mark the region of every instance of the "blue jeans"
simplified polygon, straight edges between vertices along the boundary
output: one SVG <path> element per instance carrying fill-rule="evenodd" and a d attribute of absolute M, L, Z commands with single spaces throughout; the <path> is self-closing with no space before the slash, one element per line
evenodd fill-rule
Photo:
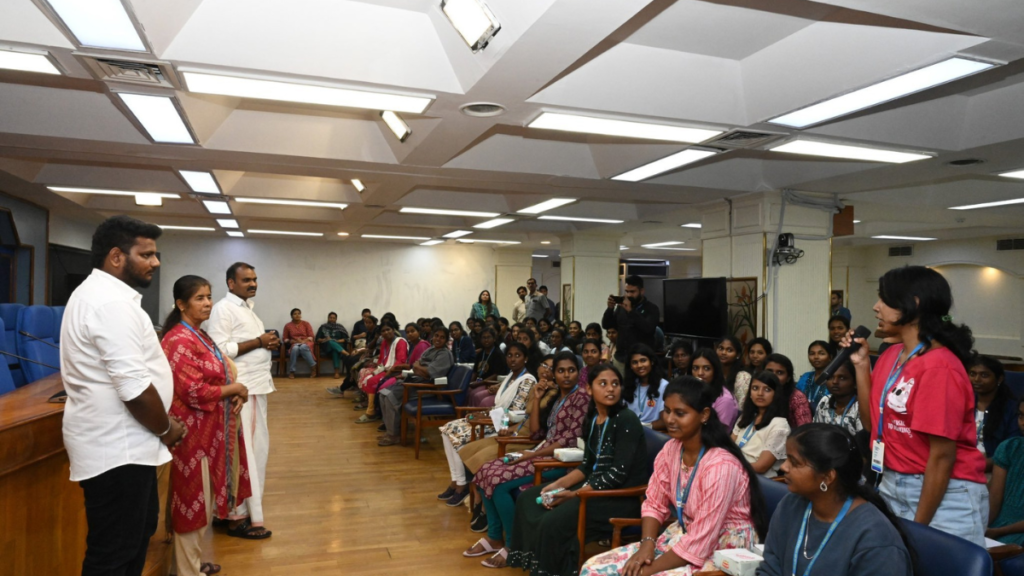
<path fill-rule="evenodd" d="M 291 346 L 288 368 L 289 374 L 294 373 L 297 360 L 300 356 L 308 362 L 312 373 L 315 369 L 316 362 L 314 359 L 312 352 L 307 344 L 295 344 Z"/>
<path fill-rule="evenodd" d="M 989 506 L 988 491 L 984 484 L 956 479 L 950 479 L 946 492 L 930 524 L 931 527 L 967 540 L 985 548 L 984 533 L 988 524 Z M 923 486 L 924 474 L 905 474 L 886 469 L 879 490 L 880 494 L 895 515 L 913 521 L 915 516 Z"/>

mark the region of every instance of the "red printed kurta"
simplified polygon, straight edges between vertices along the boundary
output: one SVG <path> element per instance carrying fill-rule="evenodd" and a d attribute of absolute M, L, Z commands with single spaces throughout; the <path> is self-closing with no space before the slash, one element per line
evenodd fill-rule
<path fill-rule="evenodd" d="M 178 324 L 163 337 L 162 346 L 170 364 L 174 379 L 174 392 L 170 413 L 184 423 L 187 433 L 179 446 L 172 451 L 171 488 L 171 516 L 174 533 L 187 533 L 206 526 L 206 515 L 201 464 L 201 458 L 207 458 L 216 516 L 226 518 L 235 504 L 252 495 L 246 461 L 246 455 L 239 418 L 231 413 L 230 398 L 221 399 L 220 387 L 228 384 L 223 363 L 185 324 Z M 199 331 L 207 345 L 214 347 L 212 340 L 204 332 Z"/>
<path fill-rule="evenodd" d="M 380 390 L 386 379 L 394 378 L 394 375 L 388 375 L 388 370 L 395 365 L 409 364 L 408 358 L 409 346 L 406 340 L 397 336 L 390 342 L 382 339 L 380 351 L 376 364 L 362 369 L 359 374 L 359 386 L 362 391 L 368 394 L 375 394 Z M 389 362 L 391 346 L 395 346 L 394 358 Z M 378 373 L 378 366 L 382 369 Z"/>

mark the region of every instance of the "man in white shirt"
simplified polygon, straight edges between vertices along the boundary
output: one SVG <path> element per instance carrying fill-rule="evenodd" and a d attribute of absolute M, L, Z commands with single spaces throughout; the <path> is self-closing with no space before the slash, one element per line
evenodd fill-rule
<path fill-rule="evenodd" d="M 140 305 L 142 297 L 135 289 L 148 287 L 159 264 L 155 240 L 162 234 L 159 227 L 125 216 L 115 216 L 104 221 L 96 230 L 92 239 L 93 272 L 72 294 L 66 306 L 61 331 L 61 366 L 67 398 L 63 420 L 63 439 L 70 461 L 70 480 L 79 482 L 84 493 L 88 533 L 82 576 L 137 576 L 142 573 L 150 537 L 154 534 L 160 514 L 156 467 L 172 460 L 168 447 L 175 447 L 186 433 L 183 424 L 167 415 L 173 393 L 172 374 L 152 322 Z"/>
<path fill-rule="evenodd" d="M 234 509 L 230 517 L 229 534 L 248 539 L 264 539 L 272 535 L 264 526 L 262 503 L 269 449 L 269 433 L 267 423 L 267 395 L 276 390 L 271 376 L 272 350 L 280 347 L 280 340 L 275 334 L 266 332 L 263 323 L 253 311 L 257 285 L 257 276 L 253 266 L 243 262 L 237 262 L 228 268 L 226 278 L 229 293 L 214 305 L 209 320 L 203 325 L 206 331 L 224 353 L 235 361 L 238 381 L 246 386 L 249 392 L 249 401 L 243 405 L 241 416 L 244 440 L 248 453 L 248 467 L 253 495 Z"/>
<path fill-rule="evenodd" d="M 513 323 L 519 323 L 524 321 L 526 316 L 526 305 L 525 301 L 527 294 L 527 288 L 521 285 L 517 290 L 517 294 L 520 300 L 520 301 L 515 304 L 513 308 L 512 319 Z"/>

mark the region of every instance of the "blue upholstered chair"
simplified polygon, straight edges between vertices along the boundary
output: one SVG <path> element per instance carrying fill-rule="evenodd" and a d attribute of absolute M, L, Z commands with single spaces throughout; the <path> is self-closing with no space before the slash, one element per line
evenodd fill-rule
<path fill-rule="evenodd" d="M 986 549 L 958 537 L 915 522 L 901 519 L 902 526 L 908 538 L 911 547 L 916 554 L 916 576 L 991 576 L 993 572 L 993 561 Z"/>
<path fill-rule="evenodd" d="M 51 308 L 54 313 L 55 323 L 54 342 L 59 345 L 60 343 L 60 336 L 64 313 L 65 311 L 65 306 L 52 306 Z"/>
<path fill-rule="evenodd" d="M 759 482 L 766 505 L 766 514 L 769 519 L 773 516 L 775 510 L 783 498 L 790 493 L 788 485 L 782 482 L 773 480 L 762 475 L 758 475 Z"/>
<path fill-rule="evenodd" d="M 0 336 L 1 340 L 0 349 L 11 354 L 19 355 L 16 339 L 18 312 L 25 307 L 24 304 L 0 304 L 0 320 L 4 322 L 5 329 Z M 27 383 L 18 359 L 14 357 L 5 355 L 3 359 L 8 367 L 16 387 L 20 387 Z"/>
<path fill-rule="evenodd" d="M 1018 398 L 1024 398 L 1024 372 L 1010 371 L 1005 371 L 1005 381 L 1013 393 Z"/>
<path fill-rule="evenodd" d="M 57 372 L 60 365 L 60 356 L 55 339 L 55 334 L 58 324 L 54 310 L 46 306 L 37 305 L 22 308 L 18 313 L 16 341 L 19 354 L 27 359 L 40 363 L 22 362 L 21 368 L 25 376 L 26 382 L 30 383 Z M 48 365 L 58 369 L 46 367 L 40 364 Z"/>
<path fill-rule="evenodd" d="M 0 360 L 0 395 L 14 390 L 16 387 L 10 371 L 7 362 Z M 2 319 L 0 319 L 0 334 L 2 334 L 5 328 L 5 326 Z M 4 348 L 3 343 L 0 343 L 0 349 Z"/>
<path fill-rule="evenodd" d="M 401 442 L 404 446 L 407 440 L 409 421 L 415 421 L 416 438 L 415 447 L 415 459 L 419 458 L 420 444 L 419 438 L 422 434 L 422 421 L 449 421 L 458 418 L 457 407 L 465 403 L 469 386 L 472 376 L 472 369 L 465 366 L 455 365 L 447 375 L 448 384 L 440 387 L 433 384 L 416 384 L 408 383 L 404 384 L 403 407 L 401 415 Z M 418 394 L 415 400 L 409 400 L 409 390 L 416 390 Z"/>

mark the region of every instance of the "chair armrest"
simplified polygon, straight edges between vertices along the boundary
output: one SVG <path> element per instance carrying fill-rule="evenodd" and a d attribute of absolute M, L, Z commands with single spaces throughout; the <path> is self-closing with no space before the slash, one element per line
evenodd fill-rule
<path fill-rule="evenodd" d="M 457 407 L 456 409 L 458 413 L 463 414 L 463 413 L 480 412 L 488 412 L 493 408 L 487 407 Z"/>
<path fill-rule="evenodd" d="M 456 395 L 461 392 L 458 390 L 449 390 L 445 389 L 437 390 L 421 389 L 418 396 L 452 396 Z"/>
<path fill-rule="evenodd" d="M 430 383 L 403 383 L 403 387 L 411 389 L 432 389 L 437 387 L 437 385 Z"/>
<path fill-rule="evenodd" d="M 613 525 L 613 531 L 611 541 L 611 547 L 614 549 L 621 546 L 621 533 L 623 528 L 630 526 L 642 526 L 642 519 L 638 518 L 632 519 L 634 518 L 610 518 L 609 523 Z"/>
<path fill-rule="evenodd" d="M 513 437 L 498 437 L 496 439 L 498 446 L 498 458 L 504 457 L 508 446 L 513 444 L 530 445 L 536 444 L 536 442 L 527 438 Z"/>
<path fill-rule="evenodd" d="M 543 480 L 541 476 L 544 471 L 554 469 L 574 469 L 579 466 L 579 462 L 564 462 L 556 460 L 541 459 L 539 460 L 535 459 L 533 462 L 535 469 L 534 482 L 535 486 L 541 484 Z"/>
<path fill-rule="evenodd" d="M 714 570 L 710 571 L 706 571 L 698 572 L 694 573 L 694 576 L 728 576 L 726 573 L 720 570 Z"/>
<path fill-rule="evenodd" d="M 998 546 L 987 549 L 988 552 L 994 562 L 998 562 L 1010 558 L 1015 557 L 1024 553 L 1024 547 L 1013 544 L 1005 544 L 1007 545 Z"/>
<path fill-rule="evenodd" d="M 601 490 L 594 490 L 578 492 L 577 495 L 584 503 L 587 499 L 596 498 L 623 497 L 638 497 L 646 495 L 647 485 L 628 488 Z"/>

